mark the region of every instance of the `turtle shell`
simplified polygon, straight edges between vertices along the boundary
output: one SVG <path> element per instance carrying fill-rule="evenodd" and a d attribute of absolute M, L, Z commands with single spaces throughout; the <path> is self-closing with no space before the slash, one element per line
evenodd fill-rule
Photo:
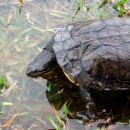
<path fill-rule="evenodd" d="M 126 90 L 130 89 L 130 18 L 112 18 L 114 19 L 100 20 L 93 21 L 85 22 L 87 21 L 76 23 L 70 24 L 60 31 L 54 36 L 53 49 L 56 56 L 57 61 L 62 70 L 75 80 L 78 84 L 98 90 Z"/>

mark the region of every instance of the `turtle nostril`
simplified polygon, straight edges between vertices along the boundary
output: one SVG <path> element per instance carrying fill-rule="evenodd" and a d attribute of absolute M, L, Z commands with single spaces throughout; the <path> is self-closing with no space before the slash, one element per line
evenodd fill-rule
<path fill-rule="evenodd" d="M 28 65 L 26 73 L 29 77 L 30 76 L 34 73 L 36 69 L 33 68 L 32 65 Z"/>
<path fill-rule="evenodd" d="M 31 70 L 28 66 L 26 73 L 29 77 L 31 73 Z"/>

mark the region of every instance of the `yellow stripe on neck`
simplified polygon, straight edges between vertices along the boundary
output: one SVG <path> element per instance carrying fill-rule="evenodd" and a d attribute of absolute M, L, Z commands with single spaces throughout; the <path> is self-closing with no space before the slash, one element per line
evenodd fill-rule
<path fill-rule="evenodd" d="M 78 86 L 79 86 L 79 83 L 76 82 L 72 77 L 72 76 L 67 73 L 63 71 L 65 75 L 69 80 L 69 81 Z"/>

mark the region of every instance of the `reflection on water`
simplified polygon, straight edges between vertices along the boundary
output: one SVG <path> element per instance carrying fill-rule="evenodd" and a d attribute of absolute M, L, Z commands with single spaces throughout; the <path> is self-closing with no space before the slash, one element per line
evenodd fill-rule
<path fill-rule="evenodd" d="M 54 97 L 57 92 L 53 94 L 52 90 L 47 90 L 46 85 L 46 81 L 40 79 L 30 79 L 25 76 L 25 72 L 27 64 L 40 52 L 45 45 L 47 40 L 51 38 L 52 34 L 59 30 L 63 25 L 72 22 L 72 17 L 76 9 L 77 5 L 77 0 L 72 0 L 69 4 L 67 0 L 63 1 L 59 0 L 24 0 L 24 5 L 21 14 L 19 14 L 19 0 L 6 0 L 2 1 L 2 0 L 0 2 L 0 74 L 5 74 L 7 79 L 10 84 L 10 88 L 0 96 L 0 125 L 4 124 L 2 130 L 47 130 L 53 127 L 49 120 L 48 121 L 47 114 L 49 113 L 54 117 L 54 112 L 50 104 L 53 104 L 59 110 L 63 105 L 66 101 L 70 110 L 73 114 L 74 118 L 82 118 L 86 121 L 84 114 L 80 113 L 77 114 L 78 111 L 86 112 L 86 103 L 81 97 L 76 87 L 75 88 L 63 89 L 62 94 L 58 95 L 58 99 Z M 86 11 L 85 8 L 81 9 L 78 16 L 75 17 L 75 21 L 77 21 L 100 16 L 100 15 L 104 15 L 103 10 L 109 10 L 105 8 L 100 11 L 96 11 L 97 5 L 95 0 L 91 0 L 90 5 L 91 9 L 89 15 Z M 66 129 L 71 130 L 77 130 L 92 129 L 92 130 L 96 129 L 96 125 L 93 125 L 93 127 L 83 126 L 79 121 L 71 119 L 67 124 Z M 118 130 L 126 129 L 130 126 L 125 126 L 119 123 L 113 126 Z M 107 11 L 107 16 L 110 14 L 112 10 Z M 62 115 L 63 111 L 58 111 Z M 117 102 L 115 101 L 113 101 L 113 104 Z M 102 107 L 98 109 L 104 109 Z M 112 111 L 108 111 L 109 114 Z M 114 129 L 112 126 L 110 129 Z"/>
<path fill-rule="evenodd" d="M 102 92 L 99 91 L 99 92 L 92 90 L 90 90 L 91 98 L 92 99 L 94 104 L 91 105 L 91 108 L 88 101 L 83 99 L 85 98 L 80 95 L 82 95 L 77 87 L 74 85 L 70 88 L 66 86 L 66 88 L 59 87 L 55 85 L 51 84 L 52 86 L 48 91 L 47 89 L 46 93 L 49 103 L 55 107 L 57 111 L 58 110 L 61 109 L 66 102 L 67 104 L 67 106 L 70 112 L 71 112 L 71 117 L 69 114 L 68 118 L 71 118 L 78 119 L 82 120 L 84 124 L 94 123 L 95 122 L 101 119 L 105 120 L 101 123 L 99 123 L 98 126 L 108 126 L 116 123 L 117 122 L 121 122 L 125 124 L 129 124 L 130 114 L 129 107 L 130 109 L 130 92 L 126 91 L 120 92 L 121 91 L 114 92 L 110 92 L 106 91 Z M 91 109 L 91 113 L 89 113 L 90 111 Z"/>
<path fill-rule="evenodd" d="M 80 111 L 84 111 L 86 109 L 86 105 L 84 104 L 88 103 L 82 98 L 80 93 L 78 87 L 74 85 L 71 88 L 67 86 L 65 87 L 67 88 L 61 87 L 60 88 L 56 85 L 52 87 L 48 90 L 46 90 L 46 94 L 49 102 L 50 104 L 54 104 L 52 105 L 57 109 L 55 110 L 60 110 L 66 102 L 67 107 L 72 114 L 74 116 L 71 118 L 75 118 L 77 117 L 76 115 L 77 112 Z M 75 115 L 76 117 L 74 117 Z M 83 104 L 85 105 L 82 105 Z"/>

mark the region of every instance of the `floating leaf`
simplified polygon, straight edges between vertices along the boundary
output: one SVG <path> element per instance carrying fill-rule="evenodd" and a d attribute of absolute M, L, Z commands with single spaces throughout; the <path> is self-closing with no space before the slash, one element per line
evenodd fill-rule
<path fill-rule="evenodd" d="M 3 106 L 12 106 L 13 104 L 14 103 L 8 102 L 2 102 Z"/>

